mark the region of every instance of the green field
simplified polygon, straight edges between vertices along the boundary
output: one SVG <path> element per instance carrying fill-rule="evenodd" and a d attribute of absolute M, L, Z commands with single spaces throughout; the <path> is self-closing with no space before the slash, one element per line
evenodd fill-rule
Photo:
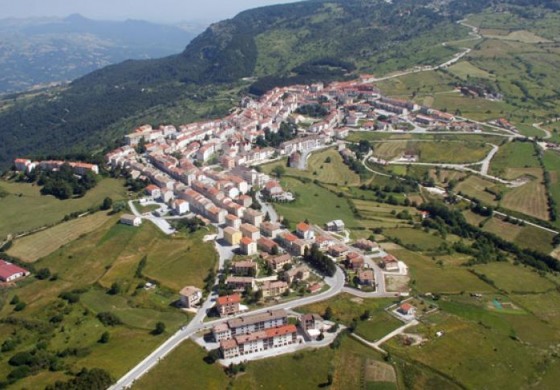
<path fill-rule="evenodd" d="M 17 289 L 2 292 L 1 298 L 4 303 L 16 294 L 27 305 L 23 311 L 15 312 L 12 305 L 5 304 L 1 306 L 0 317 L 36 324 L 37 328 L 33 327 L 11 326 L 5 329 L 0 328 L 0 343 L 13 336 L 15 327 L 20 341 L 15 350 L 2 355 L 8 358 L 19 351 L 32 349 L 39 340 L 47 340 L 47 351 L 61 351 L 68 348 L 82 348 L 86 352 L 76 357 L 72 356 L 61 359 L 68 370 L 75 372 L 82 367 L 107 369 L 113 377 L 118 378 L 140 361 L 169 335 L 189 320 L 189 316 L 171 305 L 178 299 L 177 290 L 185 284 L 193 284 L 201 287 L 208 270 L 216 265 L 216 258 L 210 243 L 204 245 L 201 240 L 204 230 L 188 236 L 179 235 L 174 238 L 166 236 L 150 223 L 143 224 L 139 229 L 109 222 L 92 232 L 86 234 L 39 260 L 34 264 L 37 269 L 48 268 L 55 277 L 50 280 L 38 280 L 31 277 L 21 282 Z M 63 379 L 60 372 L 41 371 L 39 375 L 21 381 L 22 387 L 42 388 L 56 379 Z M 101 312 L 110 312 L 118 316 L 123 324 L 113 327 L 103 325 L 95 316 Z M 59 298 L 59 294 L 78 289 L 79 301 L 72 305 Z M 167 330 L 162 336 L 152 336 L 150 332 L 158 321 L 165 322 Z M 147 263 L 141 279 L 135 276 L 141 258 L 147 254 Z M 145 291 L 142 287 L 147 279 L 158 281 L 157 289 Z M 10 370 L 6 359 L 0 363 L 0 377 L 5 377 Z M 116 281 L 120 286 L 120 292 L 115 295 L 108 295 L 107 290 Z M 110 333 L 109 343 L 101 344 L 96 341 L 105 330 Z"/>
<path fill-rule="evenodd" d="M 99 206 L 105 197 L 110 197 L 114 200 L 126 198 L 126 191 L 123 180 L 103 179 L 95 188 L 91 190 L 82 198 L 61 201 L 51 196 L 41 196 L 39 187 L 24 183 L 2 182 L 2 188 L 10 194 L 1 200 L 2 204 L 0 208 L 0 237 L 4 237 L 10 233 L 23 232 L 59 222 L 68 214 L 79 211 L 84 211 L 91 207 Z"/>
<path fill-rule="evenodd" d="M 324 151 L 312 154 L 308 160 L 308 171 L 311 172 L 313 178 L 325 183 L 352 185 L 360 185 L 360 177 L 345 165 L 339 153 L 334 149 L 329 149 Z M 326 162 L 327 157 L 331 162 L 329 163 Z"/>
<path fill-rule="evenodd" d="M 483 225 L 483 230 L 497 235 L 507 240 L 515 243 L 524 248 L 528 248 L 546 253 L 552 252 L 553 248 L 551 244 L 554 234 L 536 227 L 528 225 L 522 226 L 509 223 L 499 218 L 491 218 Z M 466 214 L 468 222 L 476 225 L 485 218 L 472 213 L 468 214 Z"/>
<path fill-rule="evenodd" d="M 159 364 L 146 375 L 145 375 L 134 385 L 133 389 L 175 389 L 184 388 L 205 390 L 208 389 L 223 389 L 227 387 L 228 383 L 228 379 L 219 365 L 208 365 L 202 360 L 206 355 L 203 349 L 191 341 L 186 341 L 181 344 Z"/>
<path fill-rule="evenodd" d="M 464 267 L 460 264 L 456 264 L 455 258 L 448 261 L 443 261 L 443 265 L 438 265 L 436 260 L 418 253 L 403 249 L 398 250 L 391 250 L 390 253 L 406 263 L 410 267 L 410 272 L 412 287 L 419 292 L 424 293 L 428 292 L 437 293 L 459 293 L 462 291 L 469 292 L 492 291 L 495 290 L 483 282 L 473 275 Z"/>
<path fill-rule="evenodd" d="M 509 190 L 504 196 L 501 205 L 505 208 L 523 213 L 546 221 L 550 219 L 548 211 L 546 189 L 542 180 L 543 174 L 541 168 L 523 168 L 521 169 L 509 169 L 516 175 L 529 177 L 530 181 L 523 185 Z"/>
<path fill-rule="evenodd" d="M 440 237 L 430 233 L 427 233 L 420 229 L 404 228 L 400 228 L 398 229 L 384 229 L 383 234 L 393 240 L 396 238 L 405 245 L 415 246 L 419 251 L 426 251 L 431 249 L 435 249 L 446 241 Z"/>
<path fill-rule="evenodd" d="M 469 177 L 465 180 L 460 183 L 456 186 L 456 191 L 461 192 L 467 196 L 471 198 L 477 198 L 485 204 L 493 206 L 497 206 L 497 202 L 494 195 L 484 190 L 488 188 L 492 190 L 501 192 L 502 188 L 501 186 L 495 183 L 474 175 Z"/>
<path fill-rule="evenodd" d="M 364 369 L 366 361 L 379 361 L 380 357 L 376 352 L 349 337 L 342 337 L 339 349 L 324 348 L 309 350 L 267 359 L 247 362 L 245 372 L 234 378 L 228 378 L 219 364 L 209 365 L 202 361 L 206 354 L 199 346 L 190 341 L 184 342 L 157 366 L 137 382 L 133 388 L 139 390 L 183 388 L 196 389 L 258 389 L 262 388 L 279 389 L 316 389 L 325 386 L 329 371 L 333 376 L 333 383 L 330 388 L 341 390 L 359 388 L 364 376 Z M 396 389 L 395 383 L 384 383 L 368 382 L 368 388 L 383 389 Z"/>
<path fill-rule="evenodd" d="M 322 225 L 331 220 L 336 219 L 341 219 L 350 223 L 354 220 L 354 216 L 346 199 L 339 197 L 335 194 L 313 183 L 304 183 L 297 179 L 285 177 L 281 179 L 281 183 L 284 189 L 295 194 L 296 200 L 291 203 L 276 203 L 275 207 L 279 214 L 287 218 L 291 225 L 293 226 L 300 221 L 307 219 L 312 223 Z"/>
<path fill-rule="evenodd" d="M 489 263 L 491 264 L 478 265 L 474 267 L 475 271 L 485 274 L 489 279 L 493 280 L 498 288 L 508 292 L 527 293 L 545 292 L 556 289 L 557 285 L 545 276 L 541 276 L 535 271 L 523 266 L 513 266 L 509 263 Z"/>
<path fill-rule="evenodd" d="M 494 79 L 495 76 L 482 69 L 479 68 L 467 61 L 461 61 L 449 67 L 449 71 L 458 77 L 465 79 L 472 78 L 470 77 L 489 79 Z"/>
<path fill-rule="evenodd" d="M 510 168 L 532 168 L 539 167 L 539 163 L 537 158 L 535 155 L 535 150 L 533 144 L 529 142 L 509 142 L 501 147 L 492 160 L 490 167 L 490 174 L 508 179 L 515 179 L 516 177 L 511 176 Z"/>
<path fill-rule="evenodd" d="M 408 141 L 388 141 L 376 143 L 374 149 L 374 156 L 389 160 L 402 156 L 405 153 L 411 153 L 418 156 L 420 162 L 431 163 L 473 163 L 484 159 L 492 147 L 484 142 L 468 141 L 463 141 L 459 142 L 451 141 L 436 141 L 410 140 Z"/>
<path fill-rule="evenodd" d="M 550 193 L 556 203 L 557 214 L 560 215 L 560 153 L 551 151 L 546 151 L 543 156 L 543 160 L 546 170 L 549 172 L 551 184 L 550 187 Z"/>
<path fill-rule="evenodd" d="M 327 184 L 360 185 L 360 177 L 345 165 L 339 153 L 334 149 L 328 149 L 311 154 L 308 160 L 307 169 L 301 170 L 294 168 L 290 168 L 286 166 L 287 161 L 285 159 L 272 163 L 261 165 L 263 172 L 270 174 L 276 166 L 280 166 L 284 167 L 286 171 L 286 175 L 312 179 Z M 325 161 L 329 158 L 330 162 Z"/>
<path fill-rule="evenodd" d="M 26 262 L 33 262 L 53 252 L 57 249 L 77 239 L 83 235 L 92 232 L 106 223 L 115 223 L 116 218 L 108 216 L 106 212 L 99 212 L 92 215 L 86 216 L 66 222 L 60 224 L 53 227 L 25 237 L 15 240 L 12 247 L 8 251 L 9 255 L 17 257 Z"/>

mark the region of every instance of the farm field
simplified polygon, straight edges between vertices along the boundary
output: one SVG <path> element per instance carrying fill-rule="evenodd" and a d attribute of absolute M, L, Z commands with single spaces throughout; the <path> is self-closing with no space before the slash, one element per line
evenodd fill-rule
<path fill-rule="evenodd" d="M 77 239 L 83 235 L 92 232 L 106 223 L 115 222 L 118 218 L 108 216 L 106 212 L 101 211 L 94 214 L 62 223 L 53 227 L 14 241 L 12 246 L 8 251 L 9 255 L 17 257 L 26 262 L 33 262 L 53 252 L 57 249 Z"/>
<path fill-rule="evenodd" d="M 234 378 L 228 378 L 218 364 L 209 365 L 202 360 L 207 355 L 199 346 L 190 341 L 184 342 L 155 368 L 135 383 L 133 390 L 147 390 L 163 388 L 180 388 L 188 382 L 191 389 L 220 389 L 227 388 L 249 390 L 261 388 L 264 383 L 268 383 L 271 389 L 315 389 L 325 384 L 329 372 L 333 373 L 333 384 L 329 387 L 340 390 L 359 387 L 367 362 L 381 361 L 380 356 L 373 350 L 364 346 L 348 336 L 343 336 L 338 349 L 324 348 L 309 350 L 262 360 L 250 361 L 246 363 L 246 371 Z M 386 386 L 374 388 L 387 389 L 397 389 L 395 382 L 377 383 L 368 378 L 368 386 Z"/>
<path fill-rule="evenodd" d="M 539 163 L 537 158 L 535 155 L 535 150 L 533 144 L 529 142 L 509 142 L 501 147 L 492 160 L 490 166 L 490 174 L 508 179 L 516 179 L 509 170 L 513 168 L 539 168 Z"/>
<path fill-rule="evenodd" d="M 95 188 L 91 190 L 82 198 L 61 201 L 51 196 L 41 196 L 39 187 L 24 183 L 2 182 L 2 188 L 9 194 L 2 198 L 2 207 L 0 207 L 0 237 L 4 237 L 8 234 L 23 232 L 59 222 L 68 214 L 79 211 L 84 211 L 91 207 L 99 206 L 105 197 L 110 197 L 114 200 L 126 198 L 126 189 L 122 180 L 112 179 L 102 179 Z"/>
<path fill-rule="evenodd" d="M 430 233 L 427 233 L 420 229 L 406 228 L 400 228 L 398 229 L 384 229 L 383 235 L 391 238 L 391 240 L 397 239 L 405 245 L 409 245 L 418 248 L 418 250 L 423 251 L 431 250 L 435 249 L 446 241 L 440 237 Z"/>
<path fill-rule="evenodd" d="M 73 372 L 83 367 L 92 368 L 104 368 L 116 379 L 136 364 L 176 329 L 188 321 L 189 315 L 171 306 L 178 298 L 176 286 L 183 287 L 183 283 L 191 283 L 202 287 L 203 281 L 209 269 L 216 264 L 215 256 L 209 256 L 206 247 L 211 245 L 201 243 L 202 231 L 185 237 L 171 238 L 164 236 L 153 224 L 145 223 L 139 229 L 109 222 L 94 231 L 86 234 L 39 260 L 34 265 L 37 269 L 48 268 L 53 278 L 42 280 L 29 278 L 21 282 L 17 290 L 9 290 L 1 295 L 4 302 L 10 301 L 16 292 L 20 301 L 26 304 L 25 309 L 16 313 L 12 305 L 4 304 L 0 310 L 0 316 L 24 323 L 35 323 L 38 327 L 20 328 L 17 332 L 19 342 L 13 352 L 5 352 L 7 358 L 18 352 L 31 349 L 40 340 L 48 340 L 46 351 L 60 351 L 70 348 L 82 350 L 77 356 L 61 357 L 67 369 Z M 139 271 L 142 275 L 150 270 L 150 262 L 161 262 L 175 271 L 175 275 L 169 274 L 158 275 L 158 287 L 149 291 L 142 288 L 149 276 L 136 277 Z M 42 388 L 56 379 L 64 379 L 59 372 L 41 371 L 39 375 L 28 378 L 17 384 L 25 387 Z M 113 326 L 103 325 L 96 315 L 108 312 L 114 314 L 122 324 Z M 158 337 L 150 333 L 158 321 L 164 322 L 168 330 Z M 2 330 L 0 325 L 0 344 L 15 334 L 10 328 Z M 0 375 L 7 375 L 10 369 L 6 359 L 0 362 Z M 148 253 L 146 269 L 138 271 L 140 259 Z M 103 332 L 109 332 L 109 342 L 105 344 L 97 343 Z M 107 294 L 108 289 L 115 282 L 120 286 L 114 295 Z M 61 298 L 62 293 L 72 295 L 72 304 Z M 182 252 L 183 266 L 179 261 L 178 252 Z M 167 247 L 174 249 L 169 252 L 165 251 Z M 187 251 L 192 246 L 192 252 Z"/>
<path fill-rule="evenodd" d="M 399 249 L 390 251 L 394 256 L 403 261 L 409 266 L 412 287 L 420 293 L 432 292 L 433 293 L 459 293 L 462 291 L 468 292 L 472 291 L 476 292 L 483 291 L 489 292 L 495 290 L 473 275 L 464 267 L 459 264 L 450 264 L 446 262 L 440 265 L 430 257 L 404 249 Z"/>
<path fill-rule="evenodd" d="M 499 218 L 494 217 L 488 220 L 484 225 L 483 230 L 493 233 L 507 240 L 517 244 L 523 248 L 527 248 L 539 251 L 545 253 L 549 253 L 553 248 L 551 244 L 554 234 L 543 230 L 533 226 L 528 225 L 522 226 L 509 223 Z M 473 225 L 478 225 L 475 219 L 472 221 L 467 218 Z M 485 218 L 479 216 L 481 220 Z"/>
<path fill-rule="evenodd" d="M 456 191 L 463 193 L 469 197 L 473 198 L 477 198 L 485 204 L 493 206 L 497 205 L 494 195 L 489 193 L 485 191 L 485 188 L 496 190 L 500 189 L 500 186 L 488 180 L 483 179 L 478 176 L 472 175 L 460 183 L 456 187 Z"/>
<path fill-rule="evenodd" d="M 229 380 L 219 365 L 209 365 L 202 360 L 206 355 L 203 349 L 193 342 L 189 340 L 182 343 L 151 371 L 136 382 L 133 388 L 135 390 L 167 389 L 180 388 L 188 383 L 189 388 L 197 390 L 216 389 L 223 389 L 227 387 Z"/>
<path fill-rule="evenodd" d="M 461 61 L 449 67 L 449 71 L 458 77 L 463 79 L 467 79 L 471 77 L 476 78 L 493 79 L 496 77 L 489 73 L 484 70 L 477 67 L 467 61 Z"/>
<path fill-rule="evenodd" d="M 520 293 L 539 293 L 549 291 L 555 289 L 557 285 L 546 276 L 541 276 L 535 271 L 522 265 L 518 266 L 514 266 L 509 263 L 505 262 L 503 263 L 494 263 L 478 265 L 473 267 L 476 271 L 486 275 L 491 280 L 493 280 L 498 288 L 511 293 L 515 292 Z"/>
<path fill-rule="evenodd" d="M 304 183 L 299 180 L 293 178 L 283 177 L 281 183 L 285 190 L 290 191 L 295 194 L 296 200 L 291 203 L 276 203 L 274 206 L 279 214 L 285 217 L 289 221 L 292 226 L 307 218 L 311 223 L 322 225 L 331 220 L 336 219 L 342 219 L 348 221 L 352 221 L 354 217 L 347 200 L 339 197 L 333 193 L 313 183 Z"/>
<path fill-rule="evenodd" d="M 546 170 L 549 172 L 551 185 L 550 186 L 551 197 L 552 196 L 556 203 L 556 207 L 558 215 L 560 215 L 560 153 L 555 152 L 551 151 L 546 151 L 543 156 L 543 160 Z M 558 220 L 555 224 L 559 225 Z"/>
<path fill-rule="evenodd" d="M 513 188 L 504 195 L 501 202 L 501 206 L 508 209 L 516 211 L 547 221 L 549 218 L 547 202 L 546 189 L 542 183 L 542 170 L 539 168 L 530 168 L 526 169 L 519 169 L 515 171 L 521 176 L 525 175 L 534 177 L 531 181 L 519 187 Z"/>
<path fill-rule="evenodd" d="M 318 181 L 331 184 L 358 185 L 360 184 L 360 177 L 345 165 L 339 153 L 334 149 L 327 149 L 327 150 L 315 153 L 310 156 L 308 160 L 308 167 L 307 171 L 311 172 L 311 176 Z M 330 163 L 325 162 L 330 159 Z"/>
<path fill-rule="evenodd" d="M 433 163 L 473 163 L 484 159 L 492 147 L 483 142 L 461 141 L 462 142 L 448 141 L 433 141 L 412 140 L 408 141 L 387 141 L 375 143 L 373 155 L 386 160 L 390 160 L 399 157 L 405 153 L 418 154 L 420 162 Z"/>
<path fill-rule="evenodd" d="M 283 159 L 279 161 L 267 164 L 261 166 L 264 173 L 271 174 L 274 168 L 278 166 L 284 167 L 287 176 L 292 176 L 312 179 L 328 184 L 360 185 L 360 177 L 345 165 L 339 153 L 334 149 L 327 149 L 322 151 L 316 152 L 310 155 L 308 160 L 307 169 L 303 170 L 287 167 L 287 160 Z M 325 161 L 329 158 L 331 162 L 329 164 Z"/>
<path fill-rule="evenodd" d="M 468 388 L 506 388 L 512 386 L 516 388 L 524 387 L 528 384 L 527 376 L 534 372 L 533 359 L 537 359 L 539 354 L 532 348 L 519 343 L 512 342 L 508 333 L 503 333 L 491 326 L 486 327 L 472 320 L 465 319 L 451 314 L 441 313 L 436 325 L 427 328 L 431 339 L 420 348 L 411 348 L 401 345 L 395 338 L 385 345 L 393 355 L 406 359 L 410 359 L 434 368 Z M 443 332 L 445 336 L 438 338 L 433 338 L 436 329 Z M 458 362 L 457 356 L 465 357 Z M 517 368 L 512 371 L 511 367 Z M 443 310 L 447 310 L 444 305 Z"/>

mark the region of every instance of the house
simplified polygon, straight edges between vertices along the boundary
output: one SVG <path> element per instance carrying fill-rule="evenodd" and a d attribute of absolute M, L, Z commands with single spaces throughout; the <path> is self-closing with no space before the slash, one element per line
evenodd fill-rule
<path fill-rule="evenodd" d="M 152 184 L 149 184 L 145 189 L 146 194 L 151 197 L 155 199 L 160 198 L 161 196 L 161 192 L 160 188 Z"/>
<path fill-rule="evenodd" d="M 236 203 L 246 208 L 250 207 L 252 205 L 253 201 L 252 197 L 248 195 L 242 195 L 237 198 Z"/>
<path fill-rule="evenodd" d="M 324 322 L 323 318 L 316 314 L 310 313 L 301 316 L 299 320 L 300 326 L 305 333 L 311 338 L 318 336 L 324 327 Z"/>
<path fill-rule="evenodd" d="M 280 281 L 265 281 L 260 289 L 263 294 L 263 298 L 274 297 L 282 294 L 289 289 L 289 284 L 284 281 Z"/>
<path fill-rule="evenodd" d="M 0 260 L 0 281 L 5 282 L 11 282 L 29 275 L 31 273 L 25 269 L 4 260 Z"/>
<path fill-rule="evenodd" d="M 228 214 L 225 219 L 226 223 L 227 226 L 237 230 L 239 230 L 241 225 L 241 219 L 238 217 L 234 215 L 230 214 Z"/>
<path fill-rule="evenodd" d="M 278 223 L 267 222 L 263 222 L 260 226 L 261 235 L 272 238 L 273 239 L 277 237 L 282 231 L 281 225 Z"/>
<path fill-rule="evenodd" d="M 212 332 L 215 340 L 217 342 L 219 342 L 223 340 L 227 340 L 231 339 L 232 335 L 231 336 L 231 331 L 227 323 L 219 323 L 212 328 Z"/>
<path fill-rule="evenodd" d="M 136 227 L 140 226 L 142 223 L 142 219 L 139 217 L 134 215 L 128 214 L 123 214 L 120 219 L 120 223 Z"/>
<path fill-rule="evenodd" d="M 309 224 L 308 224 L 304 222 L 301 222 L 297 224 L 296 229 L 296 233 L 300 238 L 309 240 L 314 239 L 314 232 Z"/>
<path fill-rule="evenodd" d="M 223 296 L 217 298 L 216 303 L 216 308 L 221 317 L 224 317 L 229 315 L 238 313 L 240 310 L 241 295 L 237 294 Z"/>
<path fill-rule="evenodd" d="M 379 250 L 379 245 L 375 242 L 370 240 L 364 239 L 359 239 L 352 245 L 359 249 L 361 249 L 368 252 L 375 251 Z"/>
<path fill-rule="evenodd" d="M 293 242 L 292 243 L 290 250 L 291 253 L 296 256 L 302 256 L 305 254 L 306 248 L 308 251 L 311 247 L 311 245 L 309 242 L 302 239 L 298 239 Z"/>
<path fill-rule="evenodd" d="M 318 246 L 319 250 L 324 251 L 328 250 L 329 247 L 335 244 L 335 240 L 330 237 L 326 236 L 317 236 L 315 240 L 315 244 Z"/>
<path fill-rule="evenodd" d="M 261 212 L 257 210 L 251 209 L 250 208 L 245 211 L 243 218 L 246 222 L 258 228 L 261 224 L 263 222 L 264 214 Z"/>
<path fill-rule="evenodd" d="M 185 286 L 180 292 L 180 299 L 181 303 L 184 307 L 191 308 L 195 305 L 201 300 L 202 296 L 202 290 L 193 286 Z"/>
<path fill-rule="evenodd" d="M 285 255 L 281 255 L 273 257 L 272 257 L 266 260 L 267 263 L 271 269 L 277 272 L 283 269 L 284 265 L 289 264 L 291 264 L 292 260 L 292 259 L 291 255 L 287 254 L 283 254 Z"/>
<path fill-rule="evenodd" d="M 303 281 L 308 279 L 310 276 L 310 271 L 308 267 L 303 265 L 303 266 L 296 267 L 284 272 L 284 279 L 290 284 L 297 280 Z"/>
<path fill-rule="evenodd" d="M 399 269 L 398 259 L 394 256 L 390 254 L 386 255 L 388 256 L 383 257 L 381 265 L 387 271 L 398 271 Z"/>
<path fill-rule="evenodd" d="M 355 252 L 351 252 L 346 255 L 346 264 L 348 268 L 353 270 L 357 270 L 361 269 L 364 265 L 364 258 L 359 253 Z"/>
<path fill-rule="evenodd" d="M 227 321 L 228 326 L 233 336 L 243 335 L 252 333 L 256 331 L 269 329 L 285 325 L 288 323 L 287 311 L 281 309 L 276 310 L 269 310 L 264 313 L 257 314 L 231 319 Z"/>
<path fill-rule="evenodd" d="M 290 251 L 294 242 L 298 240 L 298 237 L 293 234 L 288 232 L 280 233 L 277 237 L 278 242 L 285 248 Z"/>
<path fill-rule="evenodd" d="M 341 244 L 337 244 L 332 246 L 328 249 L 328 252 L 331 256 L 336 257 L 340 257 L 345 255 L 349 250 L 349 248 L 344 245 Z"/>
<path fill-rule="evenodd" d="M 334 220 L 327 223 L 326 222 L 325 228 L 327 231 L 336 232 L 343 232 L 345 229 L 345 225 L 343 221 L 341 220 Z"/>
<path fill-rule="evenodd" d="M 232 270 L 236 275 L 247 276 L 256 276 L 256 275 L 258 271 L 258 265 L 256 262 L 250 261 L 237 261 L 239 262 L 234 262 L 232 265 Z"/>
<path fill-rule="evenodd" d="M 256 227 L 250 224 L 245 223 L 240 226 L 240 227 L 243 237 L 246 237 L 254 241 L 257 241 L 260 237 L 260 230 Z"/>
<path fill-rule="evenodd" d="M 278 253 L 278 245 L 276 242 L 269 238 L 265 237 L 261 237 L 257 242 L 257 249 L 261 251 L 265 252 L 269 254 Z"/>
<path fill-rule="evenodd" d="M 256 352 L 285 346 L 293 344 L 297 342 L 297 330 L 294 324 L 288 324 L 280 327 L 267 329 L 244 335 L 236 336 L 229 340 L 224 340 L 220 342 L 220 351 L 225 359 L 251 354 Z"/>
<path fill-rule="evenodd" d="M 358 272 L 358 280 L 361 285 L 369 286 L 373 286 L 375 283 L 374 273 L 373 270 L 369 269 L 365 269 Z"/>
<path fill-rule="evenodd" d="M 230 245 L 233 246 L 239 245 L 241 241 L 242 237 L 242 233 L 239 231 L 233 228 L 228 226 L 223 231 L 224 240 Z"/>
<path fill-rule="evenodd" d="M 246 291 L 244 290 L 255 291 L 256 287 L 255 279 L 252 277 L 230 276 L 226 278 L 225 283 L 228 287 L 233 289 L 237 291 Z"/>
<path fill-rule="evenodd" d="M 270 197 L 274 198 L 274 197 L 282 195 L 284 192 L 283 188 L 281 186 L 277 181 L 272 180 L 267 183 L 266 184 L 262 190 L 263 194 Z"/>
<path fill-rule="evenodd" d="M 241 251 L 244 255 L 251 256 L 255 255 L 259 252 L 258 251 L 257 243 L 251 239 L 247 237 L 243 237 L 240 241 L 240 247 Z"/>
<path fill-rule="evenodd" d="M 402 306 L 401 304 L 397 310 L 397 311 L 403 315 L 410 316 L 416 315 L 415 314 L 416 310 L 413 306 L 408 303 L 403 303 Z"/>
<path fill-rule="evenodd" d="M 183 215 L 189 212 L 189 203 L 186 201 L 182 199 L 175 199 L 172 204 L 173 208 L 173 212 L 177 215 Z"/>

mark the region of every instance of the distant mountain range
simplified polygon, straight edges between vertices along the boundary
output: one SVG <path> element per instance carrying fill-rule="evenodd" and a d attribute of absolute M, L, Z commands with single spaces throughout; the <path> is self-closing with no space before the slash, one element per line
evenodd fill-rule
<path fill-rule="evenodd" d="M 95 21 L 76 14 L 63 19 L 50 18 L 46 19 L 0 19 L 0 93 L 21 91 L 46 84 L 70 81 L 103 67 L 129 59 L 145 59 L 162 57 L 182 51 L 192 38 L 202 31 L 203 27 L 194 25 L 190 30 L 176 26 L 155 24 L 143 21 L 129 20 L 121 22 L 111 21 Z"/>

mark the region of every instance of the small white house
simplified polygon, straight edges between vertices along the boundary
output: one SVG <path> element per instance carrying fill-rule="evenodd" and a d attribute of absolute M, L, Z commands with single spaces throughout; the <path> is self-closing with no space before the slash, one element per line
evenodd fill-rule
<path fill-rule="evenodd" d="M 120 219 L 120 223 L 136 227 L 140 226 L 142 224 L 142 220 L 141 218 L 134 215 L 128 214 L 123 214 Z"/>
<path fill-rule="evenodd" d="M 188 213 L 189 211 L 189 204 L 187 201 L 180 199 L 176 199 L 173 203 L 173 209 L 174 213 L 178 215 L 182 215 Z"/>

